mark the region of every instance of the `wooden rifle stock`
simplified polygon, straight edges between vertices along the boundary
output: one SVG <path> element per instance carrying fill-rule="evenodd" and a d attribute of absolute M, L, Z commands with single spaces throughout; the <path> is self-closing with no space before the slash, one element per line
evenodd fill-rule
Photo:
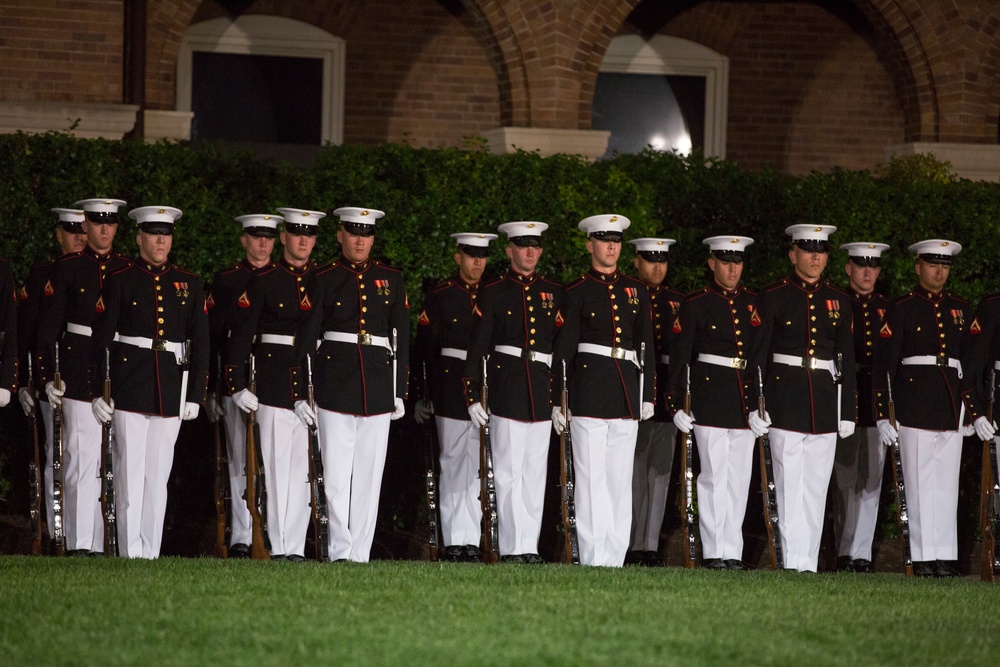
<path fill-rule="evenodd" d="M 770 564 L 772 570 L 779 570 L 784 568 L 776 494 L 776 489 L 773 474 L 773 464 L 769 439 L 769 435 L 766 433 L 758 439 L 761 479 L 762 501 L 765 526 L 767 532 Z M 766 413 L 763 378 L 761 368 L 758 366 L 758 386 L 759 390 L 758 407 L 758 415 L 763 419 Z"/>
<path fill-rule="evenodd" d="M 901 462 L 900 443 L 898 432 L 899 427 L 896 420 L 894 402 L 892 395 L 891 378 L 887 372 L 888 415 L 889 422 L 897 432 L 897 436 L 891 446 L 892 466 L 897 504 L 897 519 L 900 529 L 904 570 L 907 577 L 914 576 L 909 535 L 907 502 L 905 492 L 904 474 Z"/>
<path fill-rule="evenodd" d="M 439 548 L 439 513 L 437 497 L 436 453 L 434 423 L 433 417 L 429 417 L 423 426 L 423 433 L 425 468 L 425 485 L 429 527 L 428 541 L 429 547 L 429 557 L 431 561 L 437 561 Z M 425 404 L 430 404 L 426 362 L 422 363 L 423 384 L 422 399 Z"/>
<path fill-rule="evenodd" d="M 117 537 L 116 502 L 114 484 L 112 422 L 102 423 L 102 455 L 101 459 L 102 475 L 102 492 L 101 501 L 104 520 L 104 555 L 108 558 L 119 556 Z M 110 349 L 105 348 L 105 377 L 103 385 L 103 399 L 106 404 L 111 405 Z"/>
<path fill-rule="evenodd" d="M 270 560 L 269 552 L 271 547 L 266 524 L 266 490 L 263 466 L 260 462 L 261 455 L 259 426 L 256 419 L 256 410 L 250 410 L 247 415 L 246 434 L 246 487 L 245 498 L 251 518 L 251 558 L 255 560 Z M 255 359 L 252 353 L 249 358 L 250 371 L 248 388 L 251 393 L 256 394 L 255 369 Z"/>
<path fill-rule="evenodd" d="M 561 508 L 564 533 L 564 558 L 567 563 L 580 564 L 580 557 L 575 510 L 575 492 L 573 452 L 572 439 L 569 422 L 570 418 L 566 361 L 562 360 L 562 376 L 561 409 L 565 422 L 560 438 L 560 458 L 561 464 L 560 471 L 562 498 Z"/>
<path fill-rule="evenodd" d="M 229 550 L 228 546 L 231 530 L 228 519 L 231 503 L 231 490 L 229 486 L 228 461 L 228 452 L 223 437 L 223 418 L 219 418 L 213 425 L 214 437 L 215 464 L 214 469 L 214 501 L 216 517 L 215 556 L 221 558 L 227 558 Z M 221 354 L 217 357 L 216 390 L 216 405 L 222 407 L 222 384 L 223 380 Z"/>
<path fill-rule="evenodd" d="M 30 352 L 27 361 L 27 377 L 26 390 L 35 403 L 30 410 L 28 417 L 31 425 L 33 444 L 33 458 L 29 464 L 29 479 L 30 501 L 29 512 L 32 541 L 32 555 L 41 555 L 43 550 L 42 530 L 43 514 L 39 434 L 37 419 L 37 398 L 35 394 L 35 389 L 31 357 Z"/>
<path fill-rule="evenodd" d="M 990 582 L 994 581 L 1000 567 L 996 552 L 996 535 L 995 531 L 997 518 L 998 485 L 995 476 L 997 462 L 996 445 L 994 438 L 983 441 L 980 505 L 980 525 L 983 538 L 981 565 L 981 580 Z M 988 421 L 992 424 L 995 404 L 995 371 L 991 369 L 989 377 L 989 400 L 986 415 Z"/>
<path fill-rule="evenodd" d="M 315 420 L 308 428 L 309 464 L 309 476 L 316 557 L 318 561 L 325 562 L 329 561 L 329 518 L 321 450 L 318 435 L 318 426 Z M 311 355 L 307 355 L 307 393 L 308 403 L 314 415 L 318 415 L 314 393 Z"/>
<path fill-rule="evenodd" d="M 490 427 L 489 420 L 480 428 L 480 469 L 481 491 L 480 496 L 483 518 L 483 562 L 489 564 L 496 563 L 499 559 L 499 544 L 497 520 L 497 504 Z M 482 377 L 481 404 L 484 410 L 488 410 L 487 357 L 482 358 Z"/>
<path fill-rule="evenodd" d="M 52 405 L 53 434 L 53 524 L 52 528 L 53 550 L 53 556 L 65 556 L 65 539 L 63 519 L 63 496 L 64 482 L 62 465 L 63 461 L 63 411 L 61 406 Z M 61 377 L 59 355 L 59 345 L 57 341 L 54 346 L 54 370 L 52 380 L 54 387 L 63 388 Z"/>
<path fill-rule="evenodd" d="M 682 505 L 681 510 L 683 553 L 682 563 L 685 568 L 692 569 L 696 566 L 696 527 L 693 493 L 693 436 L 691 432 L 682 434 L 681 481 Z M 691 416 L 691 398 L 690 365 L 686 369 L 687 377 L 683 411 Z"/>

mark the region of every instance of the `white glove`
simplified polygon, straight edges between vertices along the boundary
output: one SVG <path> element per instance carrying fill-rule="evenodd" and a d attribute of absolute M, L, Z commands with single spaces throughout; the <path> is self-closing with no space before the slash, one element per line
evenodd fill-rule
<path fill-rule="evenodd" d="M 233 394 L 232 399 L 239 408 L 245 412 L 248 412 L 257 410 L 259 406 L 259 401 L 256 395 L 245 388 Z"/>
<path fill-rule="evenodd" d="M 414 419 L 419 424 L 424 424 L 434 413 L 433 405 L 431 401 L 417 400 L 414 405 Z"/>
<path fill-rule="evenodd" d="M 111 421 L 114 410 L 114 403 L 113 398 L 110 403 L 105 402 L 103 398 L 97 398 L 92 401 L 92 410 L 95 417 L 100 423 L 105 424 Z"/>
<path fill-rule="evenodd" d="M 5 407 L 9 403 L 12 396 L 10 390 L 6 389 L 0 389 L 0 408 Z"/>
<path fill-rule="evenodd" d="M 62 387 L 58 388 L 53 385 L 55 384 L 51 381 L 45 385 L 45 391 L 50 404 L 53 408 L 61 406 L 61 398 L 65 392 L 65 383 L 61 382 Z"/>
<path fill-rule="evenodd" d="M 30 416 L 31 412 L 35 405 L 35 401 L 33 395 L 32 397 L 25 386 L 18 389 L 18 395 L 19 401 L 26 416 Z"/>
<path fill-rule="evenodd" d="M 980 416 L 973 424 L 976 434 L 981 441 L 991 441 L 998 427 L 984 416 Z"/>
<path fill-rule="evenodd" d="M 882 419 L 877 421 L 876 425 L 879 433 L 880 442 L 885 446 L 892 446 L 899 436 L 898 432 L 890 423 L 887 419 Z"/>
<path fill-rule="evenodd" d="M 691 432 L 695 420 L 692 415 L 689 414 L 682 410 L 677 410 L 673 417 L 673 422 L 678 430 L 686 434 Z"/>
<path fill-rule="evenodd" d="M 391 415 L 390 420 L 396 420 L 402 417 L 405 413 L 405 406 L 404 402 L 402 398 L 396 397 L 394 400 L 394 409 Z"/>
<path fill-rule="evenodd" d="M 840 438 L 845 439 L 853 435 L 856 429 L 856 422 L 843 420 L 839 422 L 839 427 L 838 432 Z"/>
<path fill-rule="evenodd" d="M 474 426 L 481 428 L 485 426 L 489 419 L 488 413 L 483 407 L 481 403 L 477 402 L 469 406 L 468 411 L 471 420 Z"/>
<path fill-rule="evenodd" d="M 761 418 L 758 411 L 754 410 L 749 413 L 748 421 L 748 425 L 755 437 L 759 438 L 768 433 L 768 428 L 772 423 L 769 414 L 765 411 L 764 417 Z"/>
<path fill-rule="evenodd" d="M 655 411 L 655 407 L 653 403 L 649 402 L 643 402 L 641 406 L 640 415 L 640 420 L 648 420 L 653 417 Z"/>
<path fill-rule="evenodd" d="M 214 423 L 220 420 L 224 415 L 224 409 L 217 399 L 215 393 L 209 393 L 206 400 L 206 416 L 211 423 Z"/>
<path fill-rule="evenodd" d="M 972 423 L 968 423 L 963 425 L 959 430 L 963 437 L 969 437 L 975 435 L 976 431 L 975 427 Z"/>
<path fill-rule="evenodd" d="M 297 416 L 307 428 L 311 427 L 316 421 L 317 416 L 315 412 L 311 407 L 308 402 L 304 400 L 295 401 L 294 407 L 294 411 Z"/>
<path fill-rule="evenodd" d="M 561 435 L 565 429 L 568 422 L 567 417 L 571 420 L 572 416 L 571 412 L 567 409 L 566 415 L 563 414 L 561 406 L 555 406 L 553 408 L 551 420 L 552 420 L 554 430 L 557 435 Z"/>
<path fill-rule="evenodd" d="M 197 418 L 201 407 L 196 403 L 189 402 L 185 404 L 183 413 L 180 416 L 181 420 L 187 421 Z"/>

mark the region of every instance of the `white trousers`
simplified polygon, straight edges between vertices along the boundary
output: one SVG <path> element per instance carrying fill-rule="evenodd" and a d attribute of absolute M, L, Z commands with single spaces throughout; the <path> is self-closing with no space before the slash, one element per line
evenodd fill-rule
<path fill-rule="evenodd" d="M 699 523 L 704 558 L 721 558 L 727 560 L 742 560 L 744 543 L 742 530 L 748 498 L 752 468 L 754 437 L 749 429 L 728 429 L 695 425 L 694 432 L 701 470 L 697 480 L 697 496 Z"/>
<path fill-rule="evenodd" d="M 224 396 L 222 402 L 224 412 L 223 419 L 226 440 L 230 491 L 230 525 L 231 529 L 230 546 L 237 544 L 249 545 L 252 538 L 251 516 L 245 500 L 246 486 L 246 431 L 245 414 L 233 401 L 231 397 Z"/>
<path fill-rule="evenodd" d="M 957 512 L 962 439 L 959 431 L 930 431 L 902 426 L 899 430 L 901 463 L 904 472 L 912 561 L 956 560 L 958 556 L 957 541 Z"/>
<path fill-rule="evenodd" d="M 318 424 L 322 453 L 329 518 L 329 552 L 331 560 L 347 559 L 358 562 L 369 561 L 377 521 L 379 498 L 386 456 L 391 413 L 365 417 L 318 409 Z"/>
<path fill-rule="evenodd" d="M 817 572 L 818 560 L 828 488 L 832 473 L 837 433 L 809 434 L 773 428 L 769 430 L 784 567 L 788 569 Z"/>
<path fill-rule="evenodd" d="M 574 448 L 575 494 L 578 538 L 581 563 L 587 565 L 622 567 L 629 545 L 632 506 L 631 489 L 634 454 L 639 421 L 628 419 L 608 420 L 584 417 L 573 417 L 570 422 Z"/>
<path fill-rule="evenodd" d="M 308 472 L 308 434 L 305 426 L 292 410 L 260 404 L 256 414 L 260 430 L 261 453 L 263 460 L 267 498 L 267 525 L 272 555 L 304 555 L 306 536 L 310 519 L 310 490 Z"/>
<path fill-rule="evenodd" d="M 46 401 L 40 401 L 35 397 L 38 411 L 44 430 L 40 437 L 44 437 L 44 456 L 43 469 L 40 473 L 42 478 L 42 496 L 44 504 L 46 525 L 48 529 L 48 534 L 51 539 L 53 532 L 53 504 L 54 498 L 53 475 L 53 439 L 52 406 Z"/>
<path fill-rule="evenodd" d="M 479 429 L 473 427 L 471 421 L 453 419 L 439 416 L 435 418 L 440 447 L 439 492 L 438 505 L 444 546 L 479 545 L 481 540 L 482 507 L 479 498 L 480 489 L 479 472 Z"/>
<path fill-rule="evenodd" d="M 837 555 L 844 558 L 872 560 L 872 544 L 877 522 L 883 472 L 887 448 L 880 443 L 877 427 L 861 427 L 850 437 L 839 441 L 836 449 L 833 480 L 837 502 L 834 517 L 834 532 L 837 542 Z"/>
<path fill-rule="evenodd" d="M 101 454 L 102 432 L 101 425 L 93 415 L 91 403 L 62 397 L 64 432 L 63 448 L 64 494 L 64 527 L 67 550 L 86 550 L 103 552 L 104 528 L 100 502 L 101 492 Z"/>
<path fill-rule="evenodd" d="M 127 557 L 151 559 L 159 557 L 167 500 L 167 485 L 172 467 L 174 450 L 181 423 L 180 417 L 161 417 L 116 410 L 112 422 L 114 433 L 114 466 L 119 555 Z"/>
<path fill-rule="evenodd" d="M 648 420 L 639 423 L 638 428 L 632 477 L 632 520 L 630 549 L 638 551 L 658 551 L 659 541 L 664 516 L 676 442 L 676 428 L 672 422 L 659 422 Z"/>
<path fill-rule="evenodd" d="M 544 500 L 551 421 L 523 422 L 493 415 L 490 422 L 498 516 L 499 551 L 501 555 L 537 554 Z"/>

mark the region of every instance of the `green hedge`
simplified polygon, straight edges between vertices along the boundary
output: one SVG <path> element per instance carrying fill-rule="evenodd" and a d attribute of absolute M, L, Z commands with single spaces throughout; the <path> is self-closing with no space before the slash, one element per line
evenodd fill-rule
<path fill-rule="evenodd" d="M 682 290 L 696 289 L 705 281 L 705 252 L 700 239 L 713 234 L 746 234 L 758 240 L 749 253 L 744 282 L 757 288 L 788 272 L 786 226 L 800 222 L 837 224 L 836 244 L 859 240 L 885 241 L 893 247 L 886 256 L 882 289 L 891 295 L 906 291 L 915 282 L 908 244 L 930 236 L 956 240 L 966 247 L 953 268 L 951 290 L 972 300 L 1000 289 L 995 246 L 1000 212 L 1000 185 L 956 179 L 945 165 L 926 155 L 897 159 L 875 173 L 842 170 L 799 177 L 748 171 L 731 162 L 651 152 L 591 164 L 574 156 L 541 157 L 525 151 L 496 157 L 475 142 L 468 149 L 419 149 L 398 145 L 324 147 L 312 169 L 299 169 L 264 161 L 249 153 L 212 145 L 152 144 L 77 139 L 54 133 L 42 135 L 13 134 L 0 137 L 0 160 L 4 175 L 0 199 L 0 254 L 12 260 L 19 280 L 33 263 L 52 254 L 50 209 L 92 196 L 118 196 L 133 206 L 168 203 L 185 211 L 175 238 L 173 260 L 209 280 L 217 269 L 240 258 L 238 215 L 290 206 L 327 211 L 347 204 L 385 209 L 374 252 L 404 271 L 414 312 L 421 303 L 423 286 L 453 273 L 451 232 L 491 230 L 506 220 L 531 219 L 549 223 L 540 271 L 566 281 L 588 267 L 583 237 L 575 225 L 583 217 L 602 212 L 620 212 L 633 220 L 626 238 L 661 234 L 678 240 L 671 253 L 670 283 Z M 321 262 L 335 258 L 338 252 L 332 224 L 323 224 L 314 257 Z M 116 244 L 127 255 L 136 252 L 131 221 L 121 226 Z M 828 277 L 843 285 L 844 252 L 832 252 Z M 493 251 L 494 271 L 505 265 L 502 242 Z M 623 265 L 631 260 L 631 246 L 625 246 Z"/>

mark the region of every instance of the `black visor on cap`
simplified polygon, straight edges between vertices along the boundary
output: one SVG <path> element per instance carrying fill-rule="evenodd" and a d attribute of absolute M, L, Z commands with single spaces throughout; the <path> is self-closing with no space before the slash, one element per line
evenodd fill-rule
<path fill-rule="evenodd" d="M 85 216 L 88 221 L 98 224 L 118 224 L 118 212 L 113 212 L 85 211 Z"/>
<path fill-rule="evenodd" d="M 457 244 L 460 251 L 470 257 L 477 258 L 486 258 L 489 254 L 489 246 L 476 246 L 465 244 Z"/>
<path fill-rule="evenodd" d="M 643 259 L 649 262 L 662 263 L 668 261 L 668 252 L 658 251 L 638 251 L 637 254 Z"/>
<path fill-rule="evenodd" d="M 353 236 L 374 236 L 376 231 L 375 224 L 370 224 L 360 223 L 349 221 L 341 221 L 343 229 Z"/>
<path fill-rule="evenodd" d="M 953 260 L 952 255 L 946 255 L 930 253 L 920 254 L 918 257 L 926 262 L 933 264 L 951 265 Z"/>
<path fill-rule="evenodd" d="M 713 250 L 710 254 L 717 259 L 723 262 L 741 264 L 744 260 L 744 253 L 740 251 L 722 250 Z"/>
<path fill-rule="evenodd" d="M 794 241 L 794 244 L 801 249 L 807 252 L 826 253 L 829 251 L 829 242 L 825 240 L 809 239 L 801 239 Z"/>
<path fill-rule="evenodd" d="M 879 268 L 881 265 L 881 261 L 879 257 L 865 256 L 850 256 L 849 261 L 859 267 L 866 268 L 864 267 Z"/>
<path fill-rule="evenodd" d="M 158 221 L 154 221 L 152 222 L 146 222 L 138 225 L 139 230 L 145 233 L 155 235 L 172 235 L 173 231 L 173 225 L 169 223 Z"/>
<path fill-rule="evenodd" d="M 71 221 L 58 221 L 57 225 L 61 227 L 66 232 L 74 234 L 82 234 L 86 233 L 83 228 L 81 222 Z"/>
<path fill-rule="evenodd" d="M 316 236 L 318 232 L 318 225 L 309 225 L 285 222 L 284 227 L 285 231 L 291 234 L 303 236 Z"/>
<path fill-rule="evenodd" d="M 621 242 L 623 235 L 621 232 L 613 231 L 598 231 L 590 234 L 588 238 L 608 242 Z"/>
<path fill-rule="evenodd" d="M 515 237 L 510 237 L 509 242 L 514 245 L 520 247 L 540 247 L 540 236 L 517 236 Z"/>
<path fill-rule="evenodd" d="M 243 233 L 253 237 L 273 238 L 277 236 L 277 231 L 275 228 L 263 226 L 253 226 L 244 228 Z"/>

